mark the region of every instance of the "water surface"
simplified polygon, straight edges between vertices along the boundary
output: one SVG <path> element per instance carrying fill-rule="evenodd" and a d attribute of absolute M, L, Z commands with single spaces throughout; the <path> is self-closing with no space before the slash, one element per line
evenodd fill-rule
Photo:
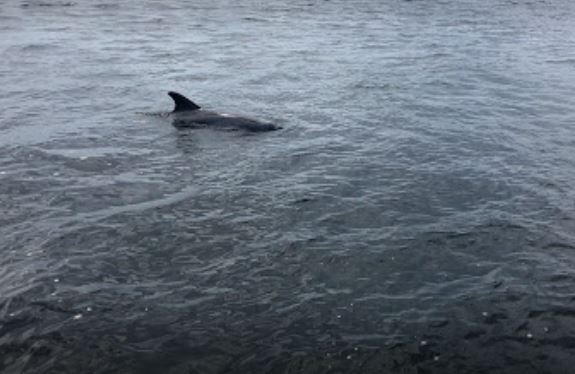
<path fill-rule="evenodd" d="M 575 362 L 575 192 L 575 22 L 575 5 L 567 0 L 529 1 L 492 0 L 482 1 L 212 1 L 7 1 L 0 6 L 0 207 L 0 372 L 12 373 L 569 373 Z M 169 89 L 184 93 L 205 108 L 254 116 L 284 126 L 284 130 L 262 134 L 172 128 L 169 118 L 142 114 L 170 111 Z"/>

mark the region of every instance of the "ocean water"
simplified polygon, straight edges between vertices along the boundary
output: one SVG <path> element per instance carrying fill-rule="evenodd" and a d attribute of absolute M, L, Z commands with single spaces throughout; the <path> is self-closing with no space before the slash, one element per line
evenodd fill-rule
<path fill-rule="evenodd" d="M 572 373 L 575 360 L 575 3 L 568 0 L 328 0 L 230 0 L 160 1 L 3 0 L 0 9 L 0 373 Z M 254 134 L 206 129 L 175 129 L 164 114 L 172 109 L 167 90 L 179 91 L 209 109 L 248 115 L 282 125 L 284 130 Z"/>

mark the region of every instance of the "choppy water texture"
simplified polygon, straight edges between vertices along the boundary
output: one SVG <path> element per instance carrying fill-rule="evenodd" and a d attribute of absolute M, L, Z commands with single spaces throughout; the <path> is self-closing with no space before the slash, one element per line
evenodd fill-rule
<path fill-rule="evenodd" d="M 113 1 L 5 0 L 0 7 L 0 205 L 0 372 L 10 373 L 572 373 L 575 354 L 575 3 L 567 0 L 527 1 L 496 0 L 228 1 Z M 167 90 L 180 91 L 207 108 L 249 115 L 280 124 L 285 130 L 262 134 L 173 128 L 168 118 L 141 114 L 171 109 Z"/>

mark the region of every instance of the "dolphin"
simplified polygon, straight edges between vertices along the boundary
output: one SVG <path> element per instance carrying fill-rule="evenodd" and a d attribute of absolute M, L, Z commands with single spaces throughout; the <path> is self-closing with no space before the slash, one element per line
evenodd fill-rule
<path fill-rule="evenodd" d="M 204 110 L 199 106 L 184 96 L 171 90 L 168 94 L 174 101 L 175 105 L 174 110 L 170 114 L 173 119 L 173 125 L 178 128 L 185 127 L 190 127 L 194 128 L 203 127 L 220 129 L 239 130 L 244 130 L 254 132 L 272 131 L 282 129 L 282 127 L 269 123 L 250 118 Z"/>

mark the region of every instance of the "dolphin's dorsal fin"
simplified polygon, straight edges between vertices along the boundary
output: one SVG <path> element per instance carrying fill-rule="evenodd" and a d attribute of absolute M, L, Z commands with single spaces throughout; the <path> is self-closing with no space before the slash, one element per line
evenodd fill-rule
<path fill-rule="evenodd" d="M 170 91 L 168 94 L 174 101 L 175 105 L 173 112 L 187 111 L 191 111 L 200 109 L 200 107 L 184 96 L 178 93 Z"/>

